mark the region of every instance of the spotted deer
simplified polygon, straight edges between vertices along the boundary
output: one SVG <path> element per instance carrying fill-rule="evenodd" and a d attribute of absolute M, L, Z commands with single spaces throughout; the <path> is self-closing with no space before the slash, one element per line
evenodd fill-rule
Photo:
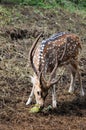
<path fill-rule="evenodd" d="M 44 102 L 48 93 L 49 88 L 53 87 L 52 88 L 52 106 L 55 108 L 57 106 L 56 97 L 56 85 L 61 77 L 57 78 L 56 77 L 56 71 L 58 68 L 63 66 L 64 67 L 69 69 L 71 73 L 71 78 L 69 90 L 69 93 L 71 93 L 74 91 L 75 79 L 76 74 L 78 74 L 78 77 L 81 90 L 80 89 L 80 93 L 83 97 L 84 95 L 84 91 L 82 85 L 81 78 L 78 65 L 78 60 L 79 50 L 81 50 L 81 42 L 78 36 L 74 34 L 64 32 L 60 32 L 60 33 L 55 34 L 51 36 L 51 37 L 47 39 L 42 41 L 40 45 L 39 43 L 37 46 L 38 41 L 40 38 L 42 34 L 39 35 L 33 44 L 29 54 L 30 62 L 34 72 L 34 76 L 32 77 L 31 78 L 33 85 L 33 87 L 31 93 L 27 102 L 26 101 L 26 105 L 30 104 L 32 101 L 33 95 L 35 95 L 36 103 L 40 105 L 40 107 L 42 107 L 44 106 Z M 48 79 L 45 78 L 48 72 L 49 76 Z"/>

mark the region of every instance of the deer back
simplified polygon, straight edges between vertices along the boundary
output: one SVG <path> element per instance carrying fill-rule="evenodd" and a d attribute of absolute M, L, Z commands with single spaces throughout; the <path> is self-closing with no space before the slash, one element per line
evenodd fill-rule
<path fill-rule="evenodd" d="M 46 68 L 48 69 L 46 70 L 51 72 L 53 69 L 55 65 L 56 61 L 56 57 L 57 57 L 58 65 L 60 66 L 64 64 L 64 63 L 67 64 L 70 59 L 75 59 L 73 60 L 77 59 L 79 51 L 80 48 L 81 50 L 81 46 L 79 37 L 77 35 L 63 32 L 56 34 L 47 39 L 42 41 L 41 44 L 38 45 L 35 52 L 33 60 L 34 63 L 36 68 L 40 71 L 42 68 Z"/>

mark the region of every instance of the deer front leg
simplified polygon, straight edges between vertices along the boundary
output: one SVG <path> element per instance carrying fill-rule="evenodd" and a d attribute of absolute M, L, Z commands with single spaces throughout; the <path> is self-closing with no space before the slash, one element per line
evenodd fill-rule
<path fill-rule="evenodd" d="M 34 86 L 33 86 L 29 97 L 27 103 L 26 101 L 26 105 L 27 105 L 31 104 L 34 94 Z"/>
<path fill-rule="evenodd" d="M 52 104 L 53 108 L 56 108 L 57 107 L 56 94 L 56 87 L 57 86 L 53 85 L 52 92 Z"/>

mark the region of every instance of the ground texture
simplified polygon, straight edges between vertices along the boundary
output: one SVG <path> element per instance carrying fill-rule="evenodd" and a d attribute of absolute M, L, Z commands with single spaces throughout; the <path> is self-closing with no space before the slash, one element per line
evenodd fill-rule
<path fill-rule="evenodd" d="M 70 13 L 62 9 L 43 9 L 30 7 L 26 6 L 22 7 L 18 7 L 14 8 L 15 7 L 6 6 L 5 8 L 9 8 L 12 13 L 11 14 L 10 13 L 11 17 L 9 21 L 7 15 L 4 17 L 3 13 L 0 13 L 1 16 L 3 21 L 2 25 L 0 28 L 0 130 L 86 130 L 86 33 L 86 17 L 76 13 Z M 46 38 L 52 34 L 62 31 L 69 31 L 77 34 L 81 37 L 82 43 L 82 52 L 80 56 L 80 66 L 82 79 L 82 83 L 85 91 L 85 96 L 81 98 L 79 94 L 80 88 L 78 88 L 79 84 L 78 80 L 76 78 L 76 88 L 75 93 L 70 95 L 68 92 L 69 84 L 69 76 L 68 72 L 65 74 L 61 82 L 59 82 L 57 89 L 57 98 L 58 102 L 57 109 L 34 114 L 29 113 L 29 109 L 34 105 L 35 100 L 34 100 L 32 105 L 28 106 L 25 105 L 26 102 L 30 93 L 32 85 L 30 81 L 29 74 L 30 76 L 33 72 L 29 64 L 28 58 L 28 54 L 31 46 L 34 40 L 40 32 L 44 32 L 44 33 L 43 37 Z M 45 106 L 46 105 L 47 106 L 51 104 L 51 92 L 50 92 L 46 100 Z"/>

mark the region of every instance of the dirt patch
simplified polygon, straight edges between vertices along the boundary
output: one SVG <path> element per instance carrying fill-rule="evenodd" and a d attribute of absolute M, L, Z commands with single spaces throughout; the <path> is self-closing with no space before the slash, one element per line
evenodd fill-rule
<path fill-rule="evenodd" d="M 83 86 L 86 94 L 86 45 L 85 42 L 86 37 L 85 33 L 86 29 L 85 18 L 80 15 L 75 14 L 71 14 L 62 9 L 50 10 L 39 9 L 31 7 L 25 6 L 23 8 L 19 7 L 17 7 L 17 12 L 18 10 L 22 13 L 21 14 L 20 20 L 15 20 L 15 24 L 11 23 L 8 25 L 6 25 L 2 28 L 0 28 L 0 130 L 49 130 L 47 129 L 54 130 L 84 130 L 86 129 L 86 95 L 85 96 L 85 97 L 80 97 L 79 93 L 80 91 L 78 80 L 76 78 L 76 89 L 74 94 L 68 94 L 69 82 L 69 73 L 65 74 L 62 78 L 62 82 L 59 82 L 57 92 L 57 98 L 58 102 L 57 109 L 55 110 L 51 110 L 48 112 L 43 112 L 35 114 L 31 114 L 30 115 L 29 110 L 33 105 L 36 102 L 34 101 L 33 100 L 33 104 L 29 106 L 26 106 L 25 104 L 31 91 L 32 85 L 30 81 L 29 75 L 33 73 L 28 61 L 28 53 L 31 46 L 34 40 L 40 32 L 44 32 L 44 33 L 43 37 L 46 38 L 52 34 L 62 31 L 70 31 L 77 34 L 81 37 L 83 41 L 82 48 L 82 53 L 80 57 L 80 64 L 82 80 Z M 15 29 L 15 26 L 21 30 L 27 29 L 27 37 L 23 37 L 23 39 L 17 38 L 17 42 L 15 39 L 10 38 L 5 35 L 2 34 L 6 32 L 6 30 Z M 51 102 L 51 90 L 46 100 L 46 106 L 47 106 L 52 103 Z M 17 36 L 18 36 L 18 29 L 15 31 Z M 14 18 L 16 18 L 15 13 L 14 11 Z M 8 34 L 11 34 L 11 30 L 10 33 Z"/>

